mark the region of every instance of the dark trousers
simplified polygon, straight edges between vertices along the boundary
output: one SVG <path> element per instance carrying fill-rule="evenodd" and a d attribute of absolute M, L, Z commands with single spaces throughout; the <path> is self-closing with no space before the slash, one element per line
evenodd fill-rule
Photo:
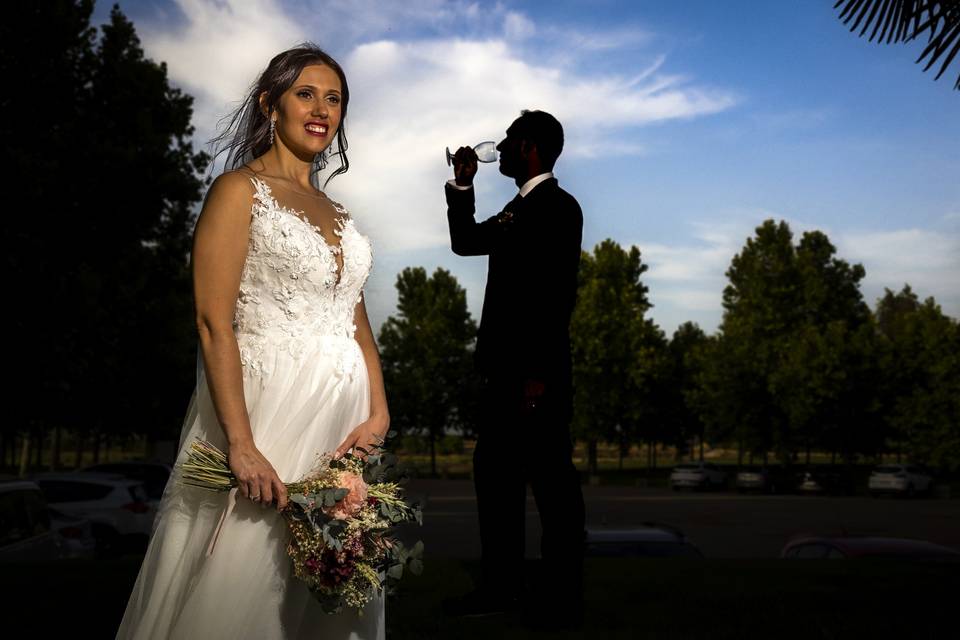
<path fill-rule="evenodd" d="M 578 601 L 582 598 L 582 573 L 585 515 L 579 475 L 573 464 L 570 425 L 572 395 L 569 381 L 546 381 L 545 392 L 532 409 L 524 408 L 524 380 L 505 377 L 484 378 L 480 426 L 473 461 L 482 552 L 482 586 L 503 593 L 517 593 L 523 584 L 527 482 L 532 488 L 542 527 L 541 551 L 543 571 L 536 592 L 553 602 Z"/>

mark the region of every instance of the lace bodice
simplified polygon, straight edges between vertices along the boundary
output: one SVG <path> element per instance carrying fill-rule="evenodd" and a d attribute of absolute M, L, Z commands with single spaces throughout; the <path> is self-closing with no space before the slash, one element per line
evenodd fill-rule
<path fill-rule="evenodd" d="M 372 266 L 372 249 L 368 238 L 357 231 L 346 209 L 334 202 L 339 215 L 335 232 L 340 239 L 340 246 L 329 245 L 319 229 L 295 211 L 279 204 L 266 182 L 251 176 L 256 192 L 253 204 L 247 255 L 243 268 L 233 324 L 239 347 L 245 375 L 270 373 L 268 350 L 281 349 L 298 358 L 307 348 L 322 344 L 330 355 L 337 358 L 340 372 L 353 371 L 359 351 L 353 339 L 355 333 L 354 310 Z M 342 256 L 342 268 L 338 269 L 336 257 L 338 253 Z M 341 339 L 323 340 L 324 336 Z"/>

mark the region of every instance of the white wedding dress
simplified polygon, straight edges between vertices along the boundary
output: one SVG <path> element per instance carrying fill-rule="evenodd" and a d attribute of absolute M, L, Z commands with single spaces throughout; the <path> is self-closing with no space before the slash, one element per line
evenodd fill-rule
<path fill-rule="evenodd" d="M 366 366 L 354 333 L 353 313 L 373 263 L 369 239 L 358 232 L 345 210 L 337 204 L 340 247 L 328 244 L 317 227 L 276 201 L 266 183 L 252 177 L 255 189 L 248 249 L 233 321 L 243 368 L 243 388 L 255 444 L 286 483 L 297 480 L 310 470 L 318 453 L 333 451 L 353 428 L 369 417 L 370 389 Z M 347 607 L 339 614 L 325 614 L 304 583 L 295 577 L 285 548 L 290 534 L 275 506 L 262 507 L 232 491 L 216 493 L 178 483 L 179 467 L 175 468 L 162 497 L 147 550 L 118 631 L 116 639 L 240 640 L 310 639 L 315 640 L 384 639 L 384 601 L 377 593 L 360 616 Z M 198 379 L 180 435 L 177 464 L 185 460 L 191 443 L 198 437 L 227 450 L 198 354 Z M 337 269 L 336 252 L 342 254 L 342 269 Z"/>

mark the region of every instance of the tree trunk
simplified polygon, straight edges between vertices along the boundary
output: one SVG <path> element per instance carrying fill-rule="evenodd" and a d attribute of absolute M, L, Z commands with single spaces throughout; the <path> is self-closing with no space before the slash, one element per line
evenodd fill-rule
<path fill-rule="evenodd" d="M 79 428 L 75 434 L 76 439 L 75 452 L 75 458 L 74 469 L 79 469 L 82 464 L 83 449 L 85 432 L 85 428 Z"/>
<path fill-rule="evenodd" d="M 27 472 L 29 460 L 30 442 L 29 432 L 22 437 L 22 444 L 18 475 L 21 477 L 25 476 Z"/>
<path fill-rule="evenodd" d="M 430 442 L 431 466 L 431 473 L 432 477 L 437 477 L 436 456 L 436 437 L 432 430 L 429 434 Z"/>
<path fill-rule="evenodd" d="M 94 430 L 93 437 L 93 464 L 98 464 L 100 461 L 101 435 L 100 429 L 98 428 Z"/>
<path fill-rule="evenodd" d="M 704 459 L 704 437 L 701 432 L 699 439 L 699 459 L 702 463 Z"/>
<path fill-rule="evenodd" d="M 34 467 L 35 469 L 40 470 L 42 467 L 43 454 L 45 439 L 45 430 L 42 425 L 38 425 L 37 430 L 36 453 Z"/>
<path fill-rule="evenodd" d="M 623 469 L 623 463 L 625 455 L 625 451 L 627 447 L 626 438 L 625 434 L 621 433 L 620 435 L 619 458 L 619 470 L 622 471 Z"/>
<path fill-rule="evenodd" d="M 596 438 L 590 438 L 588 441 L 588 471 L 590 475 L 596 475 L 598 471 L 598 443 Z"/>
<path fill-rule="evenodd" d="M 57 471 L 60 467 L 61 436 L 62 431 L 61 427 L 58 423 L 54 428 L 53 437 L 53 444 L 50 469 L 52 471 Z"/>
<path fill-rule="evenodd" d="M 738 440 L 738 467 L 742 466 L 743 460 L 743 442 L 742 440 Z"/>
<path fill-rule="evenodd" d="M 657 448 L 655 442 L 651 442 L 652 454 L 652 465 L 654 470 L 656 470 L 657 460 Z"/>

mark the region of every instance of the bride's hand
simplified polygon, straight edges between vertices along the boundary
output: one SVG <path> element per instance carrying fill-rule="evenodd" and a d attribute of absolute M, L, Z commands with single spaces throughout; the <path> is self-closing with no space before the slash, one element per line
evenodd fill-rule
<path fill-rule="evenodd" d="M 335 459 L 341 457 L 349 450 L 361 447 L 369 452 L 373 451 L 375 447 L 383 444 L 389 427 L 389 420 L 385 418 L 371 417 L 352 430 L 336 450 L 334 454 Z M 361 451 L 356 451 L 355 455 L 365 460 L 366 455 Z"/>
<path fill-rule="evenodd" d="M 238 492 L 244 497 L 260 503 L 262 507 L 268 505 L 276 498 L 278 511 L 282 511 L 286 507 L 288 500 L 286 488 L 273 467 L 253 443 L 245 445 L 236 445 L 229 448 L 227 454 L 228 466 L 238 481 Z"/>

